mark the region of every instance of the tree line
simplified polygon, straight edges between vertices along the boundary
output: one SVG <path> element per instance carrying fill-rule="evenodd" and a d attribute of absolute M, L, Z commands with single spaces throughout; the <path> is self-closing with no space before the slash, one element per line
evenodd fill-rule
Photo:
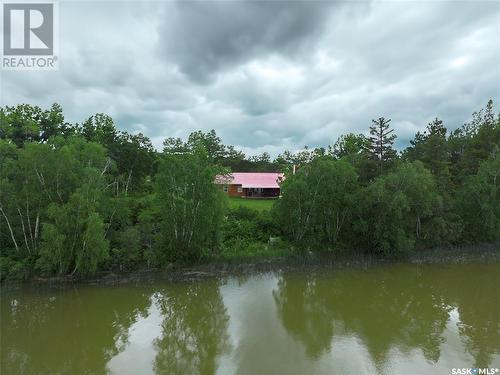
<path fill-rule="evenodd" d="M 189 263 L 207 259 L 266 253 L 276 245 L 293 251 L 361 251 L 388 254 L 438 246 L 495 241 L 500 238 L 500 200 L 498 178 L 500 171 L 500 114 L 495 113 L 491 99 L 484 108 L 474 113 L 470 121 L 450 133 L 437 117 L 399 153 L 394 147 L 396 135 L 388 118 L 372 120 L 368 136 L 351 133 L 342 136 L 331 146 L 294 152 L 285 151 L 273 160 L 268 153 L 250 157 L 221 141 L 214 130 L 193 132 L 187 139 L 167 138 L 161 151 L 155 150 L 147 136 L 117 130 L 112 117 L 97 113 L 78 125 L 66 122 L 61 107 L 57 104 L 46 110 L 30 105 L 7 106 L 0 109 L 0 270 L 2 279 L 24 279 L 38 275 L 91 275 L 100 270 L 125 270 L 160 267 L 173 262 Z M 285 173 L 281 199 L 276 200 L 271 212 L 256 212 L 245 208 L 229 209 L 225 194 L 213 183 L 216 175 L 231 171 L 281 171 Z M 279 238 L 278 245 L 267 244 L 270 237 Z"/>

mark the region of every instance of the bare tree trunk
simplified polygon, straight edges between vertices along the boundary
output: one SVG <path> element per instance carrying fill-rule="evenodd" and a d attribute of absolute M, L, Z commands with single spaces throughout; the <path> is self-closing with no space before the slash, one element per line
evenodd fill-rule
<path fill-rule="evenodd" d="M 19 208 L 17 208 L 17 210 L 21 219 L 22 228 L 24 237 L 25 244 L 29 252 L 30 254 L 31 252 L 31 250 L 29 246 L 26 233 L 23 216 Z"/>
<path fill-rule="evenodd" d="M 29 202 L 28 197 L 26 200 L 26 206 L 27 220 L 28 224 L 29 232 L 32 248 L 35 249 L 35 242 L 32 229 L 30 217 Z"/>
<path fill-rule="evenodd" d="M 109 158 L 107 158 L 106 163 L 101 173 L 101 177 L 102 176 L 105 174 L 111 163 L 111 159 Z"/>
<path fill-rule="evenodd" d="M 35 166 L 35 171 L 39 180 L 39 181 L 43 188 L 49 198 L 50 201 L 53 202 L 52 198 L 49 192 L 46 187 L 45 181 L 42 174 L 39 173 L 37 168 Z"/>
<path fill-rule="evenodd" d="M 309 226 L 309 221 L 312 210 L 315 204 L 316 198 L 320 184 L 322 180 L 322 176 L 320 176 L 317 183 L 313 197 L 312 202 L 309 208 L 304 225 L 302 232 L 299 238 L 299 242 L 302 239 L 305 234 L 307 230 L 308 224 Z"/>
<path fill-rule="evenodd" d="M 65 203 L 64 202 L 59 190 L 59 179 L 57 176 L 56 191 L 57 195 L 61 203 Z"/>
<path fill-rule="evenodd" d="M 130 170 L 127 181 L 125 189 L 125 195 L 129 194 L 128 193 L 128 190 L 131 179 L 132 173 L 132 169 L 130 169 Z"/>
<path fill-rule="evenodd" d="M 336 220 L 335 233 L 334 237 L 335 235 L 334 241 L 336 242 L 338 238 L 338 233 L 339 235 L 341 223 L 340 222 L 339 212 L 337 209 L 336 214 Z"/>
<path fill-rule="evenodd" d="M 37 249 L 38 232 L 39 228 L 39 214 L 37 214 L 35 225 L 35 231 L 34 235 L 35 241 L 35 252 Z"/>
<path fill-rule="evenodd" d="M 112 224 L 112 221 L 116 211 L 116 209 L 114 209 L 110 217 L 110 218 L 107 229 L 105 235 L 105 237 L 107 237 L 109 230 Z"/>
<path fill-rule="evenodd" d="M 73 276 L 77 270 L 78 266 L 78 265 L 75 261 L 75 266 L 73 270 L 70 275 Z"/>
<path fill-rule="evenodd" d="M 19 248 L 14 236 L 12 228 L 9 220 L 4 211 L 2 207 L 0 205 L 0 210 L 7 223 L 7 225 L 9 229 L 12 241 L 13 241 L 16 251 L 19 251 Z"/>

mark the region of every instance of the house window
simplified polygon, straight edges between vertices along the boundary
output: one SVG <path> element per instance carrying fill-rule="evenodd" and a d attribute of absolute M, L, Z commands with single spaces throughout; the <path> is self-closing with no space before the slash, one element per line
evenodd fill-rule
<path fill-rule="evenodd" d="M 241 186 L 238 186 L 237 191 L 239 193 L 241 193 L 243 190 Z"/>
<path fill-rule="evenodd" d="M 223 188 L 223 190 L 226 194 L 228 191 L 228 185 L 224 185 Z"/>

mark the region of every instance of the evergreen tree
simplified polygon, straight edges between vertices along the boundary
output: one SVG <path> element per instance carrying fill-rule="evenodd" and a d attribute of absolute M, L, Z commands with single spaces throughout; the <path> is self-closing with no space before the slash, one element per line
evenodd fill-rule
<path fill-rule="evenodd" d="M 372 120 L 373 125 L 370 128 L 370 135 L 368 138 L 367 149 L 372 159 L 376 161 L 378 165 L 378 170 L 381 175 L 386 166 L 390 164 L 397 156 L 396 152 L 393 147 L 393 143 L 397 136 L 393 134 L 394 130 L 390 128 L 390 123 L 391 119 L 386 119 L 382 117 L 376 120 Z"/>
<path fill-rule="evenodd" d="M 410 141 L 411 146 L 404 151 L 404 158 L 411 161 L 415 161 L 420 160 L 432 173 L 435 177 L 441 192 L 445 192 L 450 188 L 451 176 L 449 168 L 450 163 L 450 159 L 448 147 L 448 143 L 446 137 L 447 130 L 444 126 L 442 120 L 435 118 L 432 122 L 428 124 L 425 133 L 418 132 L 415 136 L 414 140 Z"/>

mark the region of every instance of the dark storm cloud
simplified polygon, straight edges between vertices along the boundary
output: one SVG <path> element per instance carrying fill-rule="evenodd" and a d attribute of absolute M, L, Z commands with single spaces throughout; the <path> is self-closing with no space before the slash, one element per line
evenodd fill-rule
<path fill-rule="evenodd" d="M 277 1 L 270 2 L 252 1 L 228 2 L 224 1 L 206 2 L 175 2 L 165 8 L 165 20 L 160 27 L 159 45 L 163 56 L 177 64 L 182 72 L 195 81 L 207 83 L 217 71 L 227 69 L 261 55 L 272 53 L 283 53 L 292 56 L 310 51 L 315 45 L 317 36 L 322 30 L 335 3 L 319 2 Z"/>
<path fill-rule="evenodd" d="M 500 2 L 437 1 L 343 2 L 216 1 L 212 2 L 60 2 L 60 71 L 2 71 L 0 84 L 1 104 L 31 103 L 46 107 L 55 102 L 61 103 L 69 121 L 80 121 L 97 111 L 113 115 L 119 129 L 147 134 L 158 148 L 167 136 L 185 137 L 190 131 L 215 129 L 225 142 L 234 144 L 251 154 L 268 150 L 273 156 L 285 148 L 296 149 L 305 146 L 326 146 L 345 132 L 365 133 L 373 118 L 383 116 L 390 117 L 398 135 L 398 146 L 402 147 L 435 116 L 442 118 L 449 129 L 457 128 L 490 99 L 500 102 L 500 46 Z"/>

